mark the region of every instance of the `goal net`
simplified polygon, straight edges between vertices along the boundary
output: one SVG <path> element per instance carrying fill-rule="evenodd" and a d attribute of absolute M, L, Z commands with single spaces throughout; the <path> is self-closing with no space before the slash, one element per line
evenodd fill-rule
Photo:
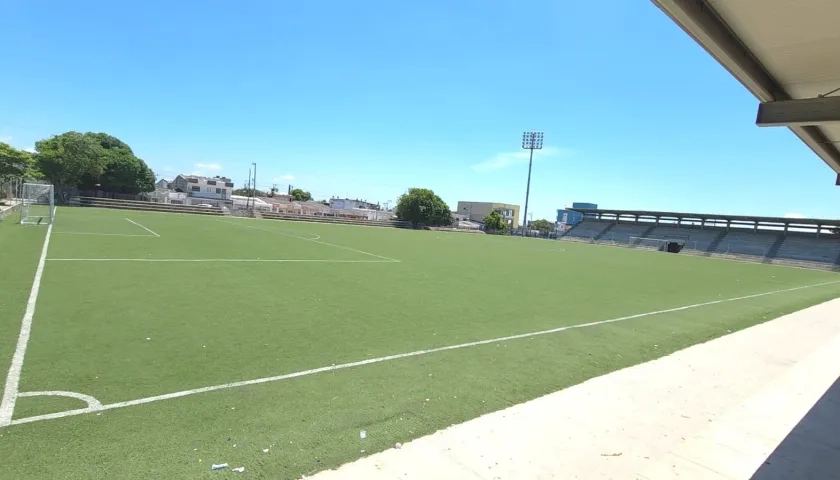
<path fill-rule="evenodd" d="M 55 214 L 54 193 L 54 185 L 25 183 L 22 189 L 20 220 L 20 224 L 37 225 L 48 225 L 52 223 Z"/>
<path fill-rule="evenodd" d="M 630 245 L 639 248 L 646 248 L 658 250 L 666 250 L 669 240 L 657 238 L 635 237 L 630 237 L 629 242 Z"/>

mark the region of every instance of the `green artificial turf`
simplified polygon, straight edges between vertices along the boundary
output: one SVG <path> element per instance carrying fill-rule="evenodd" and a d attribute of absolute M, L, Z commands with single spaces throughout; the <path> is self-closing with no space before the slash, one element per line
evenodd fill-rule
<path fill-rule="evenodd" d="M 108 262 L 48 260 L 20 384 L 20 391 L 72 391 L 90 395 L 107 404 L 403 353 L 603 320 L 838 280 L 833 273 L 554 241 L 364 227 L 105 210 L 60 208 L 49 248 L 49 259 L 210 259 L 311 260 L 293 262 Z M 839 296 L 840 283 L 648 316 L 551 334 L 434 353 L 256 385 L 221 390 L 100 412 L 0 428 L 0 469 L 11 478 L 226 478 L 231 472 L 210 472 L 212 462 L 244 466 L 250 478 L 296 478 L 484 414 Z M 46 228 L 6 224 L 0 226 L 2 270 L 0 320 L 5 335 L 0 338 L 0 358 L 6 366 L 11 356 Z M 55 397 L 19 397 L 15 419 L 79 408 L 79 400 Z"/>

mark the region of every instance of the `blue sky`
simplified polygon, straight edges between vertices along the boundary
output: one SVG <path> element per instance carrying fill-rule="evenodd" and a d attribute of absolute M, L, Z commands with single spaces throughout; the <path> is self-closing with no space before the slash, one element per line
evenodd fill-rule
<path fill-rule="evenodd" d="M 546 147 L 537 157 L 532 177 L 531 206 L 535 218 L 554 218 L 556 209 L 575 201 L 596 202 L 602 207 L 765 215 L 799 214 L 837 219 L 840 193 L 830 169 L 786 129 L 760 129 L 753 124 L 758 102 L 650 2 L 619 0 L 598 2 L 435 0 L 420 2 L 311 0 L 304 2 L 249 1 L 161 2 L 5 0 L 0 20 L 3 67 L 0 71 L 0 140 L 28 149 L 36 140 L 69 130 L 109 132 L 125 141 L 161 176 L 189 173 L 221 174 L 242 182 L 252 161 L 258 163 L 258 184 L 299 185 L 318 197 L 347 196 L 391 203 L 410 186 L 433 188 L 453 209 L 458 200 L 482 200 L 524 204 L 527 158 L 520 149 L 522 130 L 544 130 Z"/>

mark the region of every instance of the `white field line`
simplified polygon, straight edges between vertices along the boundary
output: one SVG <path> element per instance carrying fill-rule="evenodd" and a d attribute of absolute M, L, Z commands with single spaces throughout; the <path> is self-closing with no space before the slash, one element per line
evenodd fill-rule
<path fill-rule="evenodd" d="M 401 261 L 399 260 L 348 247 L 321 241 L 317 239 L 310 239 L 287 234 L 281 231 L 270 229 L 266 229 L 250 225 L 247 225 L 236 222 L 229 222 L 222 220 L 218 220 L 222 222 L 262 231 L 272 233 L 283 235 L 298 239 L 315 243 L 358 253 L 397 263 L 401 263 Z"/>
<path fill-rule="evenodd" d="M 84 235 L 107 236 L 130 237 L 153 237 L 153 235 L 143 234 L 127 234 L 105 233 L 82 232 L 66 231 L 55 231 L 54 234 L 61 234 Z"/>
<path fill-rule="evenodd" d="M 255 263 L 395 263 L 389 260 L 342 260 L 320 259 L 177 259 L 135 258 L 51 258 L 47 261 L 82 262 L 167 262 L 184 263 L 189 262 L 200 263 L 227 262 L 234 263 L 238 262 Z"/>
<path fill-rule="evenodd" d="M 31 333 L 32 324 L 44 269 L 51 236 L 56 215 L 54 214 L 53 221 L 48 227 L 26 306 L 16 347 L 6 379 L 2 400 L 0 400 L 0 427 L 10 424 L 13 416 L 16 401 L 18 394 L 21 374 L 26 350 Z"/>
<path fill-rule="evenodd" d="M 148 228 L 128 218 L 125 218 L 127 221 L 142 228 L 156 237 L 160 237 L 160 235 Z"/>
<path fill-rule="evenodd" d="M 197 394 L 279 381 L 322 373 L 435 353 L 527 338 L 630 320 L 639 318 L 694 309 L 707 306 L 749 299 L 840 283 L 840 281 L 832 281 L 743 296 L 712 301 L 609 319 L 508 336 L 398 354 L 312 369 L 275 376 L 222 384 L 103 405 L 100 409 L 86 408 L 22 418 L 11 421 L 11 425 L 15 425 L 78 415 L 96 411 L 110 410 L 184 397 Z"/>
<path fill-rule="evenodd" d="M 75 392 L 63 391 L 39 391 L 35 392 L 24 392 L 18 393 L 18 397 L 27 397 L 50 396 L 59 396 L 75 398 L 88 404 L 88 409 L 100 409 L 104 406 L 97 399 L 91 396 Z"/>

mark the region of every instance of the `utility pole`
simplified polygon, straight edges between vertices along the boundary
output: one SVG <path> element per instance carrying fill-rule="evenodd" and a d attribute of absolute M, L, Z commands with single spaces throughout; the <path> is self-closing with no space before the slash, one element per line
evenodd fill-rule
<path fill-rule="evenodd" d="M 250 204 L 250 199 L 252 192 L 251 184 L 252 172 L 250 168 L 249 167 L 248 180 L 246 186 L 247 192 L 246 205 L 246 209 L 248 209 Z"/>
<path fill-rule="evenodd" d="M 528 217 L 528 208 L 530 188 L 530 184 L 533 156 L 534 150 L 540 150 L 543 146 L 543 132 L 524 132 L 522 139 L 522 148 L 530 151 L 527 183 L 526 188 L 526 199 L 523 220 L 526 224 L 522 230 L 522 236 L 526 235 L 527 219 Z"/>
<path fill-rule="evenodd" d="M 253 167 L 253 186 L 254 184 L 253 190 L 254 196 L 253 194 L 252 208 L 256 207 L 255 206 L 256 194 L 256 184 L 257 186 L 256 177 L 256 163 L 252 163 Z"/>

